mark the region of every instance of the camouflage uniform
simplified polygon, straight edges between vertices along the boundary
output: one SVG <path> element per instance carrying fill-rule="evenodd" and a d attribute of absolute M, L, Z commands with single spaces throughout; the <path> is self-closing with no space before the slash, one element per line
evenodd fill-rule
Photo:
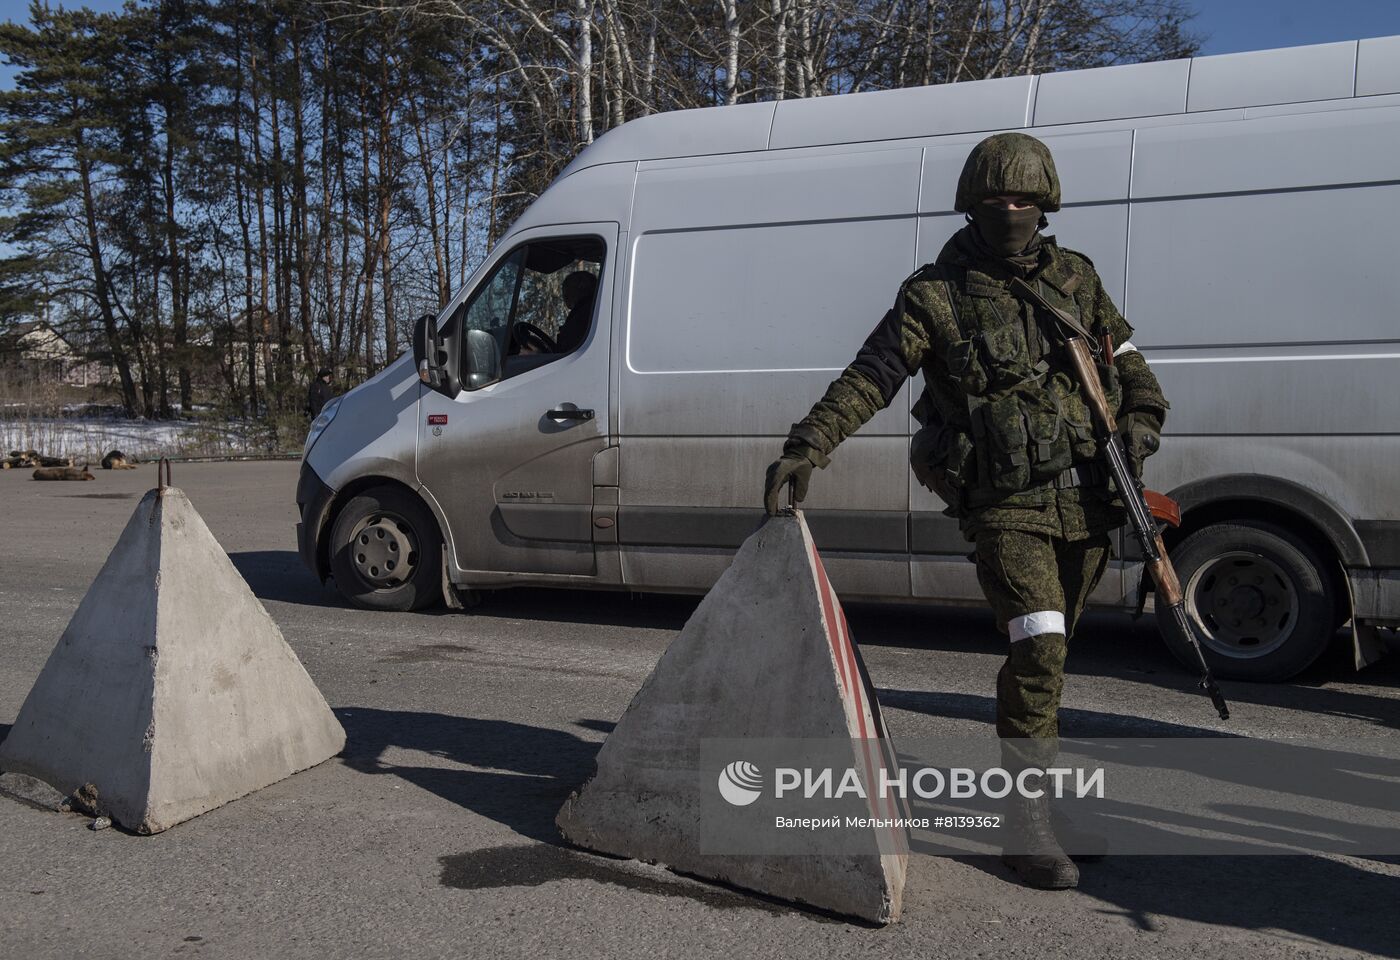
<path fill-rule="evenodd" d="M 1107 333 L 1118 350 L 1113 366 L 1100 365 L 1100 377 L 1116 412 L 1145 425 L 1129 438 L 1129 452 L 1137 463 L 1152 451 L 1168 405 L 1144 359 L 1130 344 L 1132 329 L 1113 304 L 1088 258 L 1037 235 L 1025 252 L 1011 258 L 990 253 L 976 227 L 969 224 L 951 238 L 935 260 L 904 281 L 894 306 L 873 330 L 853 362 L 793 430 L 784 449 L 824 466 L 835 447 L 891 401 L 908 377 L 922 371 L 926 387 L 914 413 L 925 425 L 912 444 L 915 473 L 940 494 L 976 549 L 979 582 L 1011 645 L 997 684 L 997 732 L 1003 737 L 1055 738 L 1067 640 L 1108 560 L 1108 533 L 1126 520 L 1098 457 L 1091 419 L 1065 351 L 1049 339 L 1030 306 L 1010 293 L 1009 280 L 1019 275 L 1057 306 L 1073 314 L 1099 340 Z M 966 212 L 986 197 L 1014 194 L 1027 197 L 1045 213 L 1059 209 L 1059 186 L 1048 149 L 1026 134 L 1001 134 L 975 148 L 960 180 L 955 208 Z"/>

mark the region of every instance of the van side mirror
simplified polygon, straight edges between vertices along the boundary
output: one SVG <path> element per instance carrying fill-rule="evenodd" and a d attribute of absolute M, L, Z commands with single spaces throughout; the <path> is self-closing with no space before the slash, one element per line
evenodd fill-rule
<path fill-rule="evenodd" d="M 473 329 L 466 332 L 466 348 L 463 355 L 465 378 L 465 384 L 468 389 L 477 389 L 491 384 L 501 379 L 501 355 L 500 346 L 495 336 L 485 330 Z"/>
<path fill-rule="evenodd" d="M 412 347 L 414 364 L 424 382 L 429 382 L 430 377 L 424 375 L 430 373 L 429 365 L 425 365 L 424 361 L 436 354 L 435 345 L 438 336 L 433 314 L 424 314 L 415 321 L 412 339 Z"/>
<path fill-rule="evenodd" d="M 415 323 L 413 337 L 413 359 L 421 381 L 432 389 L 449 397 L 454 397 L 461 391 L 461 383 L 457 375 L 460 337 L 460 317 L 455 313 L 440 330 L 437 325 L 435 315 L 427 314 L 419 317 Z"/>

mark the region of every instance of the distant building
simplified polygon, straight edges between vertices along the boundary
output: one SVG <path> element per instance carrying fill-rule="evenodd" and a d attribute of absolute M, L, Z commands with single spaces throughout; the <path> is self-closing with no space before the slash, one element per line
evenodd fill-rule
<path fill-rule="evenodd" d="M 67 341 L 45 321 L 37 320 L 13 325 L 0 332 L 0 364 L 37 376 L 65 379 L 69 371 L 80 362 L 80 358 Z"/>
<path fill-rule="evenodd" d="M 46 321 L 36 320 L 12 325 L 0 331 L 0 367 L 7 368 L 29 378 L 80 386 L 108 384 L 116 382 L 115 370 L 108 357 L 87 354 L 76 348 Z"/>
<path fill-rule="evenodd" d="M 67 363 L 76 360 L 75 352 L 65 339 L 45 321 L 37 320 L 13 325 L 0 332 L 0 355 L 8 362 L 40 363 Z"/>
<path fill-rule="evenodd" d="M 230 326 L 215 330 L 206 330 L 193 337 L 190 343 L 205 360 L 216 368 L 233 368 L 240 377 L 247 377 L 249 346 L 246 335 L 247 313 L 239 313 Z M 283 344 L 272 331 L 277 318 L 270 312 L 254 307 L 253 364 L 258 383 L 265 382 L 269 362 L 274 368 L 284 361 L 297 377 L 303 376 L 306 367 L 305 352 L 298 339 L 288 339 L 285 362 L 283 356 Z"/>

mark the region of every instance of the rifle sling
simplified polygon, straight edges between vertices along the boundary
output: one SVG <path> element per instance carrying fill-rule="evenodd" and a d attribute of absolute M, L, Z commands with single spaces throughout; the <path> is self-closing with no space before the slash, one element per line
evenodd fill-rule
<path fill-rule="evenodd" d="M 1096 338 L 1074 317 L 1053 305 L 1036 290 L 1017 276 L 1010 281 L 1010 291 L 1013 295 L 1050 315 L 1089 343 L 1092 350 L 1097 344 Z"/>

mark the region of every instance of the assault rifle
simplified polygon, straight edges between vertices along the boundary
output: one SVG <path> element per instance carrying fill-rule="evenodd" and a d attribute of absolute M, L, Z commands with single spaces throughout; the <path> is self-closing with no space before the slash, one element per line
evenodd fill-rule
<path fill-rule="evenodd" d="M 1131 472 L 1113 412 L 1109 407 L 1090 347 L 1094 340 L 1078 320 L 1051 304 L 1035 289 L 1019 277 L 1011 281 L 1012 293 L 1044 312 L 1060 324 L 1064 343 L 1093 417 L 1102 456 L 1126 507 L 1134 535 L 1140 545 L 1149 571 L 1156 585 L 1157 615 L 1186 642 L 1195 654 L 1201 674 L 1199 685 L 1208 695 L 1223 721 L 1229 718 L 1228 706 L 1213 676 L 1186 611 L 1181 585 L 1166 550 L 1148 499 L 1151 494 Z"/>

